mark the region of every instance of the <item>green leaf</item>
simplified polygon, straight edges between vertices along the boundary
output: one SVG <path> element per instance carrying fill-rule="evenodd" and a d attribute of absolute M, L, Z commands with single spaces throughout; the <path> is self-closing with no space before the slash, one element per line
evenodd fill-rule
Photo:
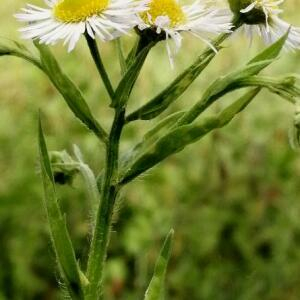
<path fill-rule="evenodd" d="M 127 118 L 127 122 L 132 121 L 140 119 L 143 120 L 149 120 L 156 117 L 164 111 L 183 94 L 208 65 L 215 56 L 216 52 L 209 47 L 196 60 L 196 61 L 183 72 L 165 89 L 159 94 L 143 106 L 131 114 Z M 221 49 L 220 45 L 230 34 L 222 34 L 213 44 L 216 49 Z M 240 25 L 236 26 L 239 27 Z"/>
<path fill-rule="evenodd" d="M 140 41 L 140 36 L 137 36 L 136 40 L 126 59 L 126 69 L 131 66 L 134 61 L 135 57 L 136 57 L 137 51 L 139 47 Z"/>
<path fill-rule="evenodd" d="M 83 161 L 83 157 L 81 152 L 78 146 L 74 145 L 73 148 L 74 154 L 76 158 L 78 161 L 78 167 L 84 179 L 89 199 L 90 199 L 91 205 L 92 224 L 94 225 L 95 222 L 97 209 L 100 201 L 100 195 L 99 190 L 97 186 L 97 181 L 93 172 L 87 164 Z"/>
<path fill-rule="evenodd" d="M 289 75 L 282 78 L 271 77 L 265 76 L 251 76 L 243 78 L 235 83 L 237 88 L 253 86 L 267 88 L 271 92 L 276 94 L 284 99 L 285 99 L 292 103 L 296 103 L 296 98 L 300 98 L 300 87 L 296 84 L 297 76 L 295 75 Z"/>
<path fill-rule="evenodd" d="M 70 80 L 68 76 L 64 74 L 55 58 L 47 46 L 35 42 L 35 45 L 39 51 L 44 72 L 48 75 L 49 78 L 57 89 L 61 94 L 69 107 L 76 117 L 91 130 L 105 143 L 107 139 L 107 134 L 93 116 L 82 94 L 75 84 Z"/>
<path fill-rule="evenodd" d="M 195 63 L 180 75 L 163 91 L 158 95 L 139 109 L 132 113 L 126 118 L 127 122 L 140 119 L 147 120 L 154 118 L 168 108 L 173 102 L 177 100 L 201 73 L 215 56 L 215 52 L 208 50 L 199 57 Z M 257 73 L 267 66 L 278 56 L 283 47 L 287 37 L 287 34 L 268 47 L 249 62 L 250 69 L 257 67 L 257 72 L 253 72 L 252 75 Z M 215 44 L 218 45 L 226 38 L 226 34 Z M 264 67 L 264 63 L 260 64 L 263 61 L 267 63 Z M 260 65 L 261 69 L 258 69 Z"/>
<path fill-rule="evenodd" d="M 212 104 L 226 94 L 235 90 L 242 87 L 236 83 L 241 80 L 250 76 L 258 74 L 262 70 L 272 63 L 274 60 L 264 60 L 266 61 L 261 61 L 250 64 L 242 68 L 227 75 L 220 77 L 213 82 L 205 92 L 200 101 L 197 102 L 190 110 L 186 112 L 184 116 L 178 121 L 177 126 L 179 126 L 191 123 Z"/>
<path fill-rule="evenodd" d="M 153 276 L 151 280 L 147 290 L 145 294 L 144 300 L 161 300 L 165 297 L 163 296 L 164 290 L 165 280 L 167 268 L 171 253 L 172 245 L 174 234 L 174 230 L 171 230 L 166 238 L 157 260 Z"/>
<path fill-rule="evenodd" d="M 288 30 L 288 32 L 275 42 L 265 49 L 250 61 L 249 64 L 255 63 L 261 61 L 273 59 L 277 58 L 284 46 L 289 34 L 290 30 Z"/>
<path fill-rule="evenodd" d="M 42 70 L 42 66 L 39 60 L 35 57 L 30 52 L 26 47 L 26 46 L 22 44 L 15 41 L 9 41 L 11 42 L 15 45 L 13 46 L 11 46 L 0 44 L 0 57 L 3 56 L 13 56 L 21 58 L 31 63 L 37 67 Z"/>
<path fill-rule="evenodd" d="M 290 143 L 293 149 L 299 151 L 300 147 L 300 102 L 299 100 L 295 102 L 295 110 L 293 122 L 291 130 L 289 135 Z"/>
<path fill-rule="evenodd" d="M 41 119 L 39 122 L 39 148 L 42 178 L 44 187 L 44 203 L 46 210 L 50 229 L 50 233 L 58 264 L 61 276 L 65 283 L 72 299 L 83 299 L 83 293 L 81 285 L 79 268 L 77 264 L 73 247 L 67 229 L 65 217 L 61 213 L 56 192 L 54 180 L 49 157 L 43 132 L 41 123 Z"/>
<path fill-rule="evenodd" d="M 156 117 L 164 111 L 183 94 L 194 81 L 208 65 L 215 55 L 216 54 L 212 51 L 204 54 L 191 66 L 181 74 L 165 89 L 158 95 L 151 100 L 139 109 L 132 113 L 126 118 L 127 122 L 128 122 L 140 119 L 143 120 L 148 120 L 152 119 Z"/>
<path fill-rule="evenodd" d="M 124 76 L 127 70 L 127 66 L 126 61 L 123 50 L 122 45 L 121 39 L 119 38 L 117 38 L 116 41 L 116 47 L 119 59 L 120 66 L 121 70 L 121 75 Z"/>
<path fill-rule="evenodd" d="M 123 107 L 126 105 L 133 87 L 140 73 L 142 66 L 143 66 L 148 54 L 151 49 L 155 44 L 155 42 L 150 42 L 146 47 L 141 50 L 134 60 L 134 61 L 129 67 L 119 84 L 116 90 L 114 98 L 112 105 L 114 107 Z"/>
<path fill-rule="evenodd" d="M 123 173 L 124 174 L 121 180 L 121 184 L 125 184 L 131 181 L 135 178 L 153 167 L 171 155 L 181 151 L 187 146 L 199 140 L 212 130 L 223 127 L 227 124 L 252 101 L 255 96 L 257 95 L 261 88 L 257 88 L 247 93 L 216 116 L 208 117 L 196 124 L 190 124 L 177 127 L 171 130 L 150 147 L 143 151 L 135 155 L 135 159 L 127 168 Z"/>
<path fill-rule="evenodd" d="M 211 85 L 206 91 L 200 101 L 195 104 L 182 118 L 178 123 L 178 126 L 191 123 L 205 110 L 213 103 L 220 98 L 226 94 L 240 88 L 247 87 L 245 81 L 243 86 L 240 83 L 248 77 L 256 75 L 271 64 L 276 58 L 278 56 L 284 45 L 287 35 L 285 35 L 263 51 L 259 54 L 253 59 L 244 67 L 227 75 L 219 77 L 218 79 L 214 81 Z M 248 86 L 252 86 L 250 83 Z"/>
<path fill-rule="evenodd" d="M 160 138 L 165 134 L 167 133 L 169 129 L 175 125 L 179 119 L 183 116 L 185 112 L 184 111 L 180 111 L 170 115 L 163 119 L 146 133 L 143 138 L 141 142 L 136 145 L 130 152 L 126 154 L 126 156 L 122 158 L 122 162 L 123 168 L 127 168 L 125 167 L 136 158 L 140 153 L 144 152 L 150 147 Z"/>

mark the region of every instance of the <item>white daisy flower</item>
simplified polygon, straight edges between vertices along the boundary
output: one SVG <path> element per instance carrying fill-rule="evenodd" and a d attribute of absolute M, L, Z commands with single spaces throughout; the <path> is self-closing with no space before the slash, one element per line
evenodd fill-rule
<path fill-rule="evenodd" d="M 147 7 L 148 0 L 44 0 L 48 8 L 43 8 L 29 4 L 19 13 L 14 16 L 20 21 L 29 23 L 29 25 L 20 29 L 24 39 L 39 39 L 41 43 L 50 44 L 55 44 L 60 40 L 64 40 L 64 45 L 68 44 L 68 51 L 72 51 L 82 34 L 86 33 L 94 40 L 96 36 L 104 41 L 111 40 L 127 32 L 133 27 L 137 25 L 137 19 L 136 14 L 143 12 Z"/>
<path fill-rule="evenodd" d="M 269 44 L 273 43 L 285 34 L 289 29 L 290 31 L 285 45 L 285 49 L 290 50 L 294 50 L 300 47 L 300 28 L 291 26 L 290 24 L 282 20 L 279 16 L 283 11 L 279 6 L 286 0 L 255 0 L 249 5 L 245 8 L 241 10 L 241 13 L 247 14 L 255 13 L 258 18 L 258 22 L 255 24 L 246 24 L 244 28 L 251 41 L 254 35 L 259 34 L 263 39 L 265 43 Z M 262 13 L 262 19 L 258 16 Z"/>
<path fill-rule="evenodd" d="M 173 58 L 180 48 L 182 41 L 182 33 L 189 32 L 203 41 L 216 51 L 216 50 L 210 41 L 212 37 L 221 33 L 226 33 L 231 32 L 232 25 L 231 21 L 232 15 L 230 11 L 226 9 L 208 8 L 204 1 L 199 0 L 190 5 L 182 5 L 178 0 L 151 0 L 149 4 L 149 10 L 140 14 L 140 20 L 139 29 L 142 30 L 149 28 L 155 29 L 157 34 L 165 34 L 166 46 L 172 68 L 173 66 Z M 174 42 L 175 48 L 171 49 L 169 42 L 169 38 Z"/>

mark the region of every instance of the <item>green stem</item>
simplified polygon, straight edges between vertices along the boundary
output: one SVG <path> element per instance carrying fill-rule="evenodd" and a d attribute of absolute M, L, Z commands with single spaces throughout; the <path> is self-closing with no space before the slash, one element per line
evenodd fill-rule
<path fill-rule="evenodd" d="M 106 154 L 106 165 L 104 178 L 101 191 L 101 200 L 97 215 L 96 224 L 92 241 L 87 270 L 87 277 L 90 283 L 86 290 L 86 300 L 95 300 L 100 299 L 100 294 L 102 291 L 102 285 L 104 264 L 106 259 L 107 251 L 109 240 L 109 235 L 111 224 L 114 206 L 119 190 L 117 174 L 118 176 L 119 143 L 124 123 L 125 110 L 119 110 L 121 111 L 116 111 L 114 120 L 110 134 Z"/>
<path fill-rule="evenodd" d="M 92 56 L 97 68 L 99 74 L 102 79 L 106 89 L 111 99 L 112 101 L 114 97 L 114 90 L 110 80 L 103 63 L 97 44 L 95 39 L 91 38 L 88 34 L 85 34 L 86 40 L 90 50 Z"/>

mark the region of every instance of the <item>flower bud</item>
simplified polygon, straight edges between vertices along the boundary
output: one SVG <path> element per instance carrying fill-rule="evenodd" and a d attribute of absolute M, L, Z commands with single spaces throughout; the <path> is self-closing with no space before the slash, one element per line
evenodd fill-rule
<path fill-rule="evenodd" d="M 54 177 L 55 183 L 62 185 L 68 184 L 71 185 L 75 176 L 79 172 L 78 167 L 78 163 L 72 159 L 70 155 L 65 151 L 52 151 L 48 154 L 50 154 L 50 159 Z"/>
<path fill-rule="evenodd" d="M 246 13 L 241 13 L 241 9 L 242 10 L 248 7 L 253 1 L 251 0 L 228 0 L 231 9 L 234 14 L 240 16 L 243 22 L 250 25 L 257 24 L 265 23 L 266 18 L 263 10 L 264 9 L 255 7 L 250 11 Z"/>

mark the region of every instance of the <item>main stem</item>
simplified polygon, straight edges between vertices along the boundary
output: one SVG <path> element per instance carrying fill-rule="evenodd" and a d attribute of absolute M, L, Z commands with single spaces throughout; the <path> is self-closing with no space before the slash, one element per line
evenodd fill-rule
<path fill-rule="evenodd" d="M 104 264 L 106 259 L 112 216 L 115 202 L 119 191 L 118 180 L 117 176 L 118 174 L 119 146 L 120 139 L 124 123 L 125 109 L 115 110 L 115 115 L 106 151 L 106 162 L 104 178 L 103 180 L 101 194 L 101 201 L 97 215 L 95 229 L 91 245 L 90 255 L 89 256 L 87 270 L 87 277 L 90 283 L 86 289 L 85 298 L 87 300 L 96 300 L 101 298 L 102 286 Z"/>

